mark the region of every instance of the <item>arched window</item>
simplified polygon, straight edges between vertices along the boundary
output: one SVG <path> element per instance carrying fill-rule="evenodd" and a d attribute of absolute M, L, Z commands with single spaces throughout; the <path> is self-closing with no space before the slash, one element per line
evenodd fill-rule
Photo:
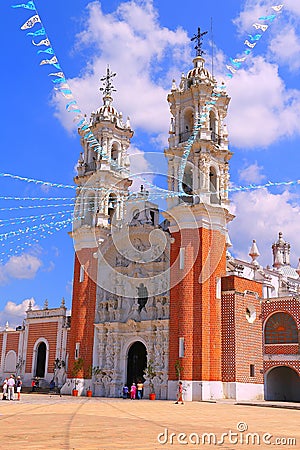
<path fill-rule="evenodd" d="M 184 112 L 183 117 L 179 142 L 186 142 L 193 132 L 194 124 L 194 112 L 192 108 L 187 108 Z"/>
<path fill-rule="evenodd" d="M 216 117 L 215 113 L 211 110 L 209 114 L 209 121 L 210 127 L 210 131 L 212 131 L 212 133 L 216 133 Z M 212 138 L 213 140 L 213 137 Z"/>
<path fill-rule="evenodd" d="M 209 178 L 210 176 L 210 184 L 209 189 L 211 194 L 210 195 L 210 202 L 213 204 L 219 204 L 220 202 L 219 193 L 217 192 L 218 190 L 218 179 L 217 175 L 216 170 L 214 167 L 210 167 Z"/>
<path fill-rule="evenodd" d="M 4 371 L 14 373 L 16 370 L 16 352 L 12 350 L 11 350 L 6 354 L 5 361 L 5 367 Z"/>
<path fill-rule="evenodd" d="M 93 219 L 95 211 L 95 199 L 94 195 L 90 195 L 87 200 L 85 208 L 85 217 L 84 219 L 85 223 L 91 226 L 93 226 Z"/>
<path fill-rule="evenodd" d="M 267 321 L 265 327 L 265 344 L 277 344 L 298 343 L 298 333 L 297 326 L 295 321 L 288 313 L 279 312 L 272 315 Z"/>
<path fill-rule="evenodd" d="M 188 195 L 192 195 L 193 193 L 193 176 L 192 167 L 188 164 L 187 163 L 184 174 L 182 184 L 182 188 L 184 192 Z"/>
<path fill-rule="evenodd" d="M 114 143 L 113 143 L 111 151 L 111 158 L 112 160 L 117 162 L 118 160 L 119 150 L 119 146 L 116 142 Z"/>
<path fill-rule="evenodd" d="M 141 312 L 142 309 L 145 308 L 146 304 L 148 300 L 148 291 L 146 286 L 142 283 L 138 286 L 137 290 L 138 292 L 138 297 L 139 311 Z"/>
<path fill-rule="evenodd" d="M 108 210 L 109 222 L 111 225 L 113 217 L 116 209 L 117 203 L 117 197 L 115 194 L 111 193 L 108 198 Z"/>

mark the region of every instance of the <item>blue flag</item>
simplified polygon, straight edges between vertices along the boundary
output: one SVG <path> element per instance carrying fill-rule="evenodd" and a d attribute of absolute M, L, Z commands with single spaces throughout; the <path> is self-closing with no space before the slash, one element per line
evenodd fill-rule
<path fill-rule="evenodd" d="M 30 36 L 35 36 L 46 35 L 45 29 L 43 28 L 40 29 L 34 32 L 28 32 L 27 35 Z"/>
<path fill-rule="evenodd" d="M 15 8 L 23 8 L 32 10 L 36 10 L 36 8 L 33 1 L 29 1 L 27 4 L 23 4 L 13 5 L 10 7 Z"/>

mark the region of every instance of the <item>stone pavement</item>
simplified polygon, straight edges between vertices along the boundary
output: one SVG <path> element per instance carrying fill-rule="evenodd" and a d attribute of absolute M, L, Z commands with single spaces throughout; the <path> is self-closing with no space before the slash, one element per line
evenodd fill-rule
<path fill-rule="evenodd" d="M 92 450 L 125 450 L 138 449 L 142 450 L 184 448 L 214 448 L 239 450 L 275 448 L 282 449 L 300 449 L 300 411 L 296 409 L 277 408 L 268 406 L 282 406 L 266 402 L 266 406 L 256 407 L 249 405 L 240 405 L 225 401 L 215 403 L 199 402 L 191 402 L 177 405 L 170 401 L 129 400 L 117 399 L 76 397 L 33 394 L 23 394 L 21 401 L 0 401 L 0 449 L 11 450 L 35 449 Z M 287 441 L 287 438 L 296 438 L 296 444 Z M 224 436 L 222 441 L 222 432 L 231 436 Z M 209 436 L 203 436 L 204 433 L 213 433 Z M 251 435 L 246 433 L 257 433 L 255 437 Z M 157 437 L 161 433 L 159 444 Z M 204 437 L 206 444 L 201 444 Z M 295 408 L 300 406 L 294 403 Z"/>

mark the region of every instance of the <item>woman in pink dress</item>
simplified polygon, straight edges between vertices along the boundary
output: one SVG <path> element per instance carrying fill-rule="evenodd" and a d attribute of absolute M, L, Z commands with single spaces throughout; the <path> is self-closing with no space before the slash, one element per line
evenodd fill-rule
<path fill-rule="evenodd" d="M 136 397 L 136 388 L 137 390 L 135 383 L 132 383 L 130 391 L 130 397 L 131 399 L 135 399 Z"/>

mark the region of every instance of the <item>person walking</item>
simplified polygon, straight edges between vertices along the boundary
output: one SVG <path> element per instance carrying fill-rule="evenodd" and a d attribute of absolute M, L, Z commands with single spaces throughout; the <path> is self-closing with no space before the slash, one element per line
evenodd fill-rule
<path fill-rule="evenodd" d="M 130 397 L 132 400 L 136 398 L 136 387 L 135 383 L 132 383 L 130 393 Z"/>
<path fill-rule="evenodd" d="M 22 377 L 18 376 L 16 382 L 17 398 L 17 400 L 20 400 L 21 398 L 21 391 L 22 383 L 21 378 Z"/>
<path fill-rule="evenodd" d="M 142 382 L 140 379 L 139 382 L 137 384 L 137 397 L 139 400 L 143 398 L 143 387 L 144 387 Z"/>
<path fill-rule="evenodd" d="M 2 400 L 6 400 L 8 399 L 7 397 L 8 391 L 7 393 L 8 389 L 8 386 L 7 381 L 8 383 L 8 378 L 5 378 L 5 379 L 2 386 L 2 394 L 3 392 Z"/>
<path fill-rule="evenodd" d="M 174 403 L 177 404 L 180 402 L 182 404 L 184 404 L 183 397 L 183 384 L 180 380 L 178 384 L 177 397 L 177 401 Z"/>
<path fill-rule="evenodd" d="M 128 392 L 129 390 L 127 385 L 125 384 L 122 389 L 123 397 L 123 399 L 127 399 L 128 397 Z"/>
<path fill-rule="evenodd" d="M 15 379 L 13 375 L 11 375 L 7 382 L 8 388 L 8 400 L 14 400 L 14 393 L 15 383 Z"/>

